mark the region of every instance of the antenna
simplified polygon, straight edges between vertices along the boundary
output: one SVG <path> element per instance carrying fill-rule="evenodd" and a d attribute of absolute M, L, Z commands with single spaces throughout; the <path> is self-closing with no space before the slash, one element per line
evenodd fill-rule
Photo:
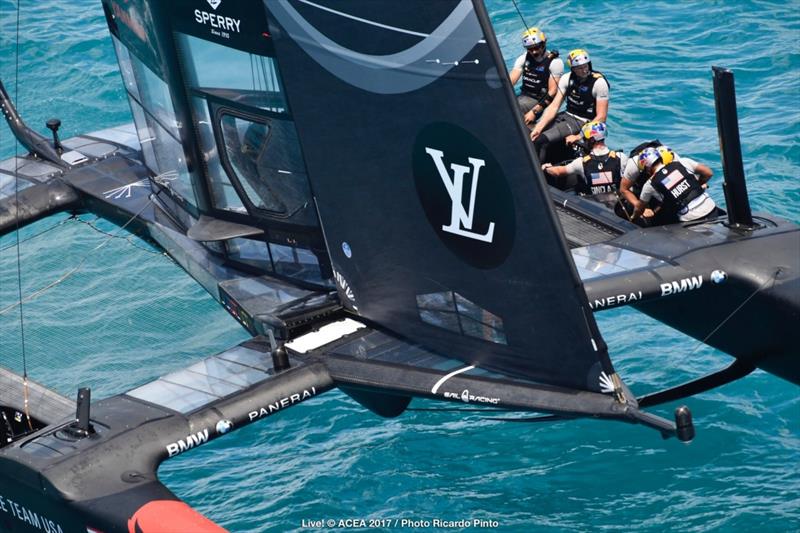
<path fill-rule="evenodd" d="M 95 429 L 90 422 L 90 405 L 91 395 L 90 388 L 79 388 L 76 403 L 76 414 L 75 421 L 62 431 L 57 432 L 57 435 L 67 439 L 76 440 L 85 438 L 95 433 Z"/>

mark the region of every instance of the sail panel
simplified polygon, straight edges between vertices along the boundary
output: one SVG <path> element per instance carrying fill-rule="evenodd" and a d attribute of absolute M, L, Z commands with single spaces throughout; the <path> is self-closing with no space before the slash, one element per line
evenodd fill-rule
<path fill-rule="evenodd" d="M 510 375 L 586 390 L 599 390 L 599 374 L 612 369 L 553 213 L 536 160 L 524 132 L 496 43 L 482 6 L 466 1 L 448 2 L 449 10 L 429 9 L 429 1 L 403 2 L 405 16 L 395 21 L 369 19 L 378 4 L 397 7 L 393 1 L 347 2 L 339 17 L 352 25 L 357 18 L 365 28 L 363 35 L 374 39 L 378 29 L 391 54 L 369 54 L 369 46 L 351 47 L 360 34 L 352 30 L 345 42 L 334 42 L 337 3 L 318 7 L 326 12 L 312 21 L 301 13 L 316 4 L 302 0 L 278 0 L 264 3 L 289 106 L 295 120 L 342 300 L 361 316 L 437 352 Z M 408 45 L 408 35 L 417 33 L 420 37 Z"/>

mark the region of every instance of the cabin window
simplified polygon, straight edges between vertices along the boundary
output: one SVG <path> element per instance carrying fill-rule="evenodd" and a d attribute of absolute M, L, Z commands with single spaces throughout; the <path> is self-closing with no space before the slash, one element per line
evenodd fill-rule
<path fill-rule="evenodd" d="M 228 250 L 228 257 L 232 260 L 269 271 L 274 271 L 270 260 L 267 242 L 250 239 L 239 238 L 226 241 L 226 246 Z"/>
<path fill-rule="evenodd" d="M 177 40 L 184 59 L 185 74 L 188 85 L 199 90 L 230 101 L 276 113 L 286 113 L 287 109 L 276 66 L 272 58 L 249 53 L 184 34 L 176 33 Z"/>
<path fill-rule="evenodd" d="M 317 284 L 325 282 L 316 254 L 305 248 L 266 242 L 260 240 L 241 238 L 225 241 L 229 259 L 286 277 Z"/>
<path fill-rule="evenodd" d="M 318 283 L 324 279 L 322 275 L 317 257 L 309 250 L 301 248 L 270 243 L 269 248 L 274 270 L 277 274 L 314 283 Z"/>
<path fill-rule="evenodd" d="M 196 119 L 196 128 L 199 139 L 200 147 L 210 183 L 210 188 L 213 204 L 216 208 L 236 213 L 247 214 L 247 210 L 222 165 L 219 155 L 206 100 L 193 96 L 192 101 Z"/>
<path fill-rule="evenodd" d="M 226 158 L 245 194 L 252 205 L 258 209 L 282 213 L 286 211 L 285 205 L 276 198 L 269 182 L 261 178 L 261 166 L 270 135 L 270 128 L 267 124 L 242 118 L 227 114 L 222 114 L 219 123 L 224 144 Z"/>

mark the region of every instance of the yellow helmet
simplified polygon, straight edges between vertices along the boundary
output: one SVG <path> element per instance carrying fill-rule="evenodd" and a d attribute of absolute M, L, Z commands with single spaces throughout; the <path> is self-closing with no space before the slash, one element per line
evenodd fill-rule
<path fill-rule="evenodd" d="M 583 49 L 575 49 L 570 52 L 567 59 L 569 67 L 571 68 L 579 66 L 590 63 L 591 59 L 587 51 Z"/>
<path fill-rule="evenodd" d="M 526 30 L 522 35 L 522 43 L 525 48 L 531 48 L 540 44 L 541 43 L 546 43 L 546 35 L 539 29 L 534 27 Z"/>
<path fill-rule="evenodd" d="M 662 145 L 656 149 L 660 155 L 661 160 L 665 166 L 671 163 L 674 159 L 674 154 L 669 147 Z"/>

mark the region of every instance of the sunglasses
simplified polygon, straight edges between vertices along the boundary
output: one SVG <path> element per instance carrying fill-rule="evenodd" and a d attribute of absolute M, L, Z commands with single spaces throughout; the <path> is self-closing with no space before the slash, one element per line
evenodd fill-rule
<path fill-rule="evenodd" d="M 526 50 L 534 51 L 543 49 L 545 46 L 546 45 L 542 42 L 526 48 L 528 49 Z"/>

